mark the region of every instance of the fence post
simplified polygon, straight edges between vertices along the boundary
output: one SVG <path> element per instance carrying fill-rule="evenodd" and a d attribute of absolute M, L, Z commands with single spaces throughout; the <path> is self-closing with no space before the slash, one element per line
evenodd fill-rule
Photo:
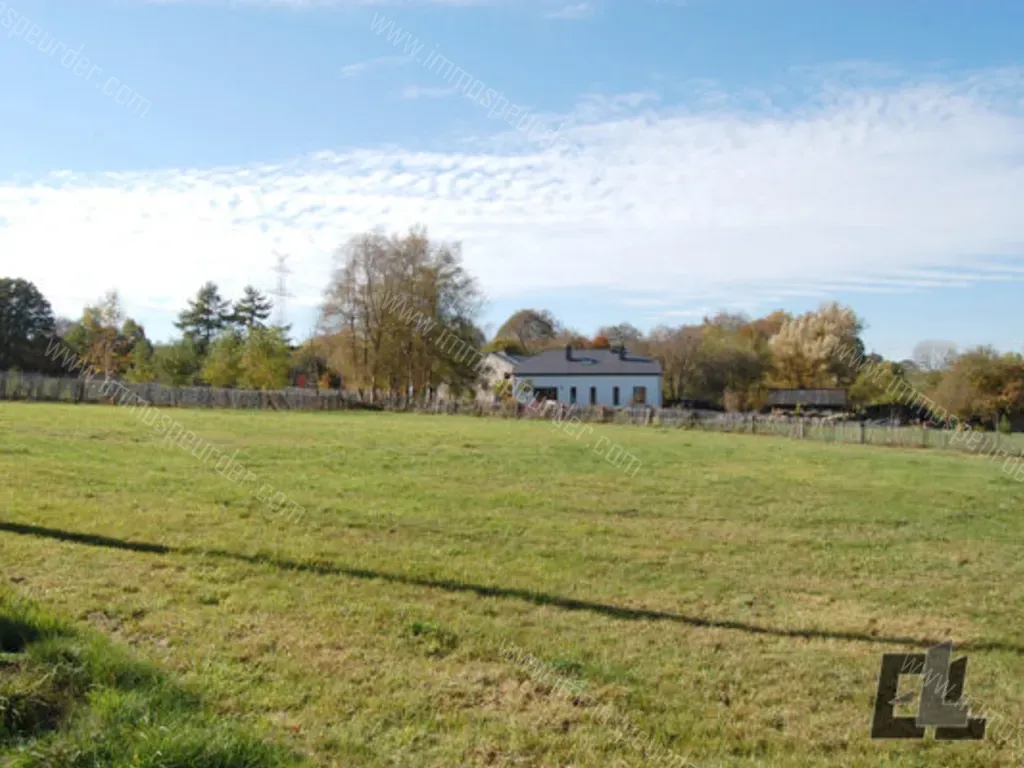
<path fill-rule="evenodd" d="M 804 439 L 805 427 L 804 418 L 800 417 L 798 424 L 798 439 Z"/>
<path fill-rule="evenodd" d="M 925 423 L 922 423 L 921 431 L 922 433 L 922 448 L 927 448 L 928 442 L 928 438 L 927 427 Z"/>
<path fill-rule="evenodd" d="M 862 420 L 859 424 L 859 440 L 860 444 L 866 444 L 866 423 Z"/>

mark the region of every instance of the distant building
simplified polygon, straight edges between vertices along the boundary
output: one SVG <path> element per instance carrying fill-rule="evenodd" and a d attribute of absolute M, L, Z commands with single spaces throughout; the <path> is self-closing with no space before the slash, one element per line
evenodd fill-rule
<path fill-rule="evenodd" d="M 690 398 L 683 397 L 665 401 L 662 407 L 669 408 L 676 408 L 690 410 L 697 410 L 723 412 L 726 410 L 723 406 L 713 401 Z"/>
<path fill-rule="evenodd" d="M 481 376 L 483 384 L 477 395 L 478 402 L 489 404 L 494 402 L 499 398 L 495 391 L 499 382 L 508 381 L 510 390 L 515 367 L 523 358 L 509 354 L 503 351 L 497 351 L 487 354 Z"/>
<path fill-rule="evenodd" d="M 875 422 L 887 422 L 893 424 L 908 424 L 920 420 L 923 412 L 909 404 L 897 403 L 867 404 L 862 410 L 863 417 L 867 420 Z"/>
<path fill-rule="evenodd" d="M 844 411 L 849 410 L 850 406 L 846 390 L 837 388 L 807 389 L 802 388 L 784 389 L 770 389 L 765 405 L 766 409 L 777 410 L 794 410 L 798 408 L 802 411 Z"/>
<path fill-rule="evenodd" d="M 580 406 L 597 405 L 620 407 L 635 405 L 661 406 L 662 376 L 661 364 L 655 359 L 631 355 L 624 347 L 617 350 L 601 349 L 577 349 L 567 346 L 563 349 L 551 350 L 519 360 L 514 368 L 513 377 L 517 384 L 530 383 L 535 397 Z"/>

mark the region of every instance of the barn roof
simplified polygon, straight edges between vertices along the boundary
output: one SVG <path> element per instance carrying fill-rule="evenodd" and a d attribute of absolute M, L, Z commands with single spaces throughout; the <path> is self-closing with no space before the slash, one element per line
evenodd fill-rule
<path fill-rule="evenodd" d="M 849 404 L 846 390 L 837 388 L 822 388 L 818 389 L 798 388 L 791 389 L 770 389 L 766 403 L 767 406 L 796 406 L 845 407 Z"/>

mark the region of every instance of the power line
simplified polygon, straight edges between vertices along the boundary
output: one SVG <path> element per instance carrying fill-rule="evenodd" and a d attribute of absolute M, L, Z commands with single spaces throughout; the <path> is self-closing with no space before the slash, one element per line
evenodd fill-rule
<path fill-rule="evenodd" d="M 286 320 L 286 299 L 291 296 L 287 289 L 287 276 L 293 272 L 287 266 L 288 255 L 273 251 L 276 258 L 276 265 L 273 270 L 277 275 L 277 285 L 276 290 L 270 293 L 276 298 L 276 325 L 283 328 Z"/>

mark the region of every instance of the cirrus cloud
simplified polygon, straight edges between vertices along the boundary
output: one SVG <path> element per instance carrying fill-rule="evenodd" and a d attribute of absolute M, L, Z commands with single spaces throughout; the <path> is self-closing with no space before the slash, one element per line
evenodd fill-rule
<path fill-rule="evenodd" d="M 590 104 L 551 147 L 526 143 L 522 136 L 434 153 L 365 148 L 315 153 L 282 165 L 166 169 L 158 172 L 119 170 L 89 175 L 67 171 L 0 187 L 0 258 L 4 270 L 36 281 L 62 313 L 77 314 L 82 304 L 116 285 L 140 315 L 174 310 L 208 278 L 235 295 L 247 281 L 266 285 L 276 249 L 291 253 L 293 305 L 314 306 L 331 268 L 331 251 L 348 236 L 376 227 L 397 230 L 421 221 L 436 237 L 462 240 L 467 264 L 493 298 L 571 287 L 604 289 L 646 306 L 655 315 L 723 304 L 752 307 L 780 297 L 853 290 L 885 292 L 1024 276 L 1024 77 L 1015 69 L 858 88 L 825 84 L 814 100 L 786 110 L 765 102 L 754 108 L 736 103 L 726 93 L 674 108 L 652 99 L 610 99 L 616 110 L 599 115 Z"/>

